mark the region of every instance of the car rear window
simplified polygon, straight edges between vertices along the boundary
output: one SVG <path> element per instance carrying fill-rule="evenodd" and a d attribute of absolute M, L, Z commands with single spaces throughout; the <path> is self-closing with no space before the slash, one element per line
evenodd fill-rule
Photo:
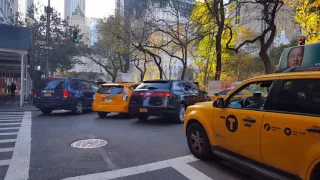
<path fill-rule="evenodd" d="M 100 94 L 109 94 L 111 95 L 122 94 L 124 90 L 124 87 L 122 86 L 101 86 L 98 90 L 97 92 Z"/>
<path fill-rule="evenodd" d="M 151 90 L 156 89 L 168 90 L 170 87 L 170 81 L 145 81 L 137 87 L 136 90 L 143 89 L 147 89 Z"/>
<path fill-rule="evenodd" d="M 64 88 L 64 79 L 62 78 L 56 78 L 50 79 L 50 78 L 48 79 L 42 79 L 38 84 L 36 89 L 51 90 L 65 89 Z"/>

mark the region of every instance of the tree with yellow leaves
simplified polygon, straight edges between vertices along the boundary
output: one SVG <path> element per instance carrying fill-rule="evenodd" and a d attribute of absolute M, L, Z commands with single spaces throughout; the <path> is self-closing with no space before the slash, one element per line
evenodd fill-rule
<path fill-rule="evenodd" d="M 312 43 L 319 42 L 320 40 L 320 1 L 318 0 L 293 0 L 295 1 L 290 0 L 286 0 L 285 3 L 286 3 L 291 7 L 295 9 L 295 17 L 294 17 L 296 22 L 299 23 L 302 28 L 302 32 L 305 37 L 306 35 L 306 43 Z"/>

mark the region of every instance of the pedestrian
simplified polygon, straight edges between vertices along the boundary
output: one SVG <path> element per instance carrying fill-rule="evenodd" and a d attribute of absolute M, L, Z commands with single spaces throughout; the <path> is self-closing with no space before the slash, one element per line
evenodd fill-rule
<path fill-rule="evenodd" d="M 14 97 L 15 96 L 16 86 L 14 83 L 13 81 L 10 87 L 11 93 L 12 93 L 12 97 Z"/>

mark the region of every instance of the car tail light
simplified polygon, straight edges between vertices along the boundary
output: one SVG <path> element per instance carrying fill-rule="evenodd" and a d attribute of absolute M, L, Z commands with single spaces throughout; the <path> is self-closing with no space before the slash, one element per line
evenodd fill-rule
<path fill-rule="evenodd" d="M 173 95 L 171 93 L 165 92 L 149 92 L 144 94 L 144 98 L 149 97 L 170 97 Z"/>
<path fill-rule="evenodd" d="M 49 81 L 55 80 L 53 79 L 55 78 L 51 77 L 47 79 L 49 79 Z"/>
<path fill-rule="evenodd" d="M 33 93 L 33 97 L 36 97 L 37 95 L 35 90 Z"/>
<path fill-rule="evenodd" d="M 69 93 L 66 89 L 63 93 L 63 97 L 66 98 L 68 98 L 69 97 Z"/>

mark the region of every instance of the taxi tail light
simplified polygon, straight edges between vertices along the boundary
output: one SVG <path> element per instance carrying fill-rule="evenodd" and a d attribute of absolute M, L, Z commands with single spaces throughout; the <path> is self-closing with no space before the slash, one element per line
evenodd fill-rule
<path fill-rule="evenodd" d="M 33 97 L 36 97 L 37 95 L 36 91 L 33 92 Z"/>
<path fill-rule="evenodd" d="M 69 93 L 66 89 L 64 92 L 63 90 L 63 96 L 64 98 L 68 98 L 69 97 Z"/>

